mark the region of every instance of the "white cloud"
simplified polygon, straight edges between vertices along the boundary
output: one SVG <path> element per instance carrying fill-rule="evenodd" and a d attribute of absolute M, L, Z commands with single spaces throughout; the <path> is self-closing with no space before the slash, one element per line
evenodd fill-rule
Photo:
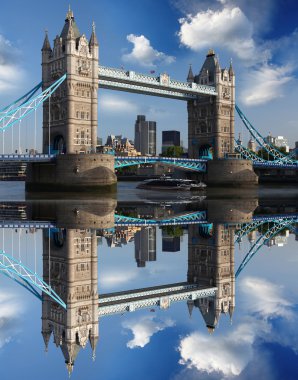
<path fill-rule="evenodd" d="M 167 55 L 154 49 L 151 45 L 149 40 L 143 35 L 138 36 L 133 34 L 127 35 L 127 40 L 133 44 L 133 48 L 131 52 L 122 56 L 122 61 L 129 63 L 136 63 L 144 67 L 154 67 L 158 64 L 162 63 L 163 64 L 170 64 L 175 61 L 175 57 Z"/>
<path fill-rule="evenodd" d="M 224 335 L 218 335 L 208 336 L 199 332 L 194 332 L 181 339 L 178 349 L 181 355 L 180 364 L 185 365 L 189 369 L 195 369 L 202 372 L 221 374 L 225 376 L 236 376 L 240 375 L 246 366 L 259 355 L 255 350 L 257 349 L 254 345 L 257 339 L 287 345 L 295 349 L 297 342 L 296 336 L 290 340 L 280 339 L 279 331 L 275 331 L 270 319 L 277 318 L 281 318 L 285 323 L 288 328 L 292 326 L 296 329 L 297 321 L 291 309 L 293 306 L 284 296 L 282 292 L 282 288 L 275 284 L 263 279 L 249 277 L 242 280 L 240 286 L 241 298 L 245 303 L 247 317 L 243 317 L 241 323 L 232 330 Z"/>
<path fill-rule="evenodd" d="M 122 323 L 122 326 L 126 329 L 130 329 L 134 337 L 127 343 L 127 347 L 132 349 L 138 347 L 142 348 L 150 342 L 150 339 L 154 334 L 167 328 L 175 325 L 174 321 L 170 319 L 163 319 L 165 320 L 155 318 L 151 316 L 145 316 L 138 320 L 129 320 Z"/>
<path fill-rule="evenodd" d="M 8 92 L 16 89 L 20 86 L 20 82 L 24 79 L 24 73 L 20 66 L 16 64 L 19 53 L 11 44 L 10 42 L 1 35 L 0 36 L 0 92 Z"/>
<path fill-rule="evenodd" d="M 0 293 L 0 348 L 11 341 L 13 336 L 18 332 L 18 328 L 16 326 L 16 321 L 19 316 L 22 309 L 23 309 L 20 304 L 19 300 L 17 300 L 15 295 L 9 292 Z"/>
<path fill-rule="evenodd" d="M 223 1 L 218 0 L 215 8 L 205 8 L 209 10 L 200 9 L 197 13 L 188 15 L 180 20 L 180 29 L 178 33 L 181 44 L 195 51 L 211 48 L 219 48 L 231 52 L 233 56 L 240 60 L 241 77 L 244 78 L 240 86 L 240 97 L 244 104 L 250 106 L 258 105 L 267 103 L 274 99 L 279 98 L 283 95 L 284 86 L 294 78 L 293 74 L 296 64 L 295 59 L 286 59 L 291 55 L 286 52 L 294 50 L 296 54 L 297 49 L 288 47 L 297 45 L 297 33 L 295 32 L 290 35 L 279 40 L 265 41 L 256 37 L 256 28 L 258 27 L 255 22 L 257 10 L 264 14 L 263 6 L 254 2 L 252 11 L 241 1 L 237 7 L 234 0 Z M 287 64 L 280 63 L 277 65 L 270 64 L 277 55 L 279 55 L 279 62 L 287 62 Z M 264 25 L 265 30 L 268 25 Z"/>
<path fill-rule="evenodd" d="M 100 286 L 106 288 L 106 287 L 110 287 L 122 285 L 129 282 L 134 279 L 138 276 L 138 272 L 136 268 L 135 270 L 128 271 L 130 270 L 122 271 L 118 270 L 112 271 L 109 272 L 105 271 L 100 275 Z"/>
<path fill-rule="evenodd" d="M 186 365 L 188 368 L 192 368 L 209 373 L 214 372 L 220 372 L 226 376 L 239 375 L 253 357 L 253 349 L 252 345 L 257 334 L 261 332 L 268 331 L 268 325 L 264 322 L 254 320 L 250 317 L 246 322 L 241 324 L 234 330 L 224 336 L 212 336 L 211 338 L 198 332 L 193 333 L 181 340 L 179 350 L 181 355 L 180 364 Z"/>
<path fill-rule="evenodd" d="M 190 15 L 179 20 L 181 25 L 178 35 L 181 43 L 192 50 L 197 51 L 213 47 L 220 47 L 229 50 L 239 58 L 243 60 L 248 64 L 254 63 L 256 60 L 260 61 L 268 59 L 269 53 L 266 49 L 262 51 L 258 49 L 253 38 L 253 26 L 239 7 L 229 8 L 228 7 L 221 10 L 215 10 L 199 11 L 195 16 Z"/>
<path fill-rule="evenodd" d="M 125 113 L 132 113 L 136 114 L 138 112 L 138 108 L 136 104 L 129 100 L 125 99 L 125 94 L 121 97 L 120 97 L 113 95 L 108 95 L 104 94 L 99 97 L 99 100 L 100 106 L 103 112 L 116 113 L 114 112 Z"/>
<path fill-rule="evenodd" d="M 283 96 L 283 88 L 285 84 L 294 79 L 293 73 L 293 69 L 290 65 L 284 66 L 277 66 L 266 64 L 264 64 L 256 68 L 251 69 L 244 76 L 244 84 L 240 95 L 241 99 L 245 105 L 250 106 L 263 104 Z"/>
<path fill-rule="evenodd" d="M 249 297 L 253 297 L 253 303 L 249 306 L 251 312 L 256 313 L 264 318 L 268 318 L 279 317 L 288 318 L 292 317 L 292 313 L 291 309 L 292 305 L 284 296 L 282 293 L 282 287 L 267 281 L 263 279 L 250 277 L 247 277 L 242 280 L 240 287 L 241 291 L 245 296 Z"/>

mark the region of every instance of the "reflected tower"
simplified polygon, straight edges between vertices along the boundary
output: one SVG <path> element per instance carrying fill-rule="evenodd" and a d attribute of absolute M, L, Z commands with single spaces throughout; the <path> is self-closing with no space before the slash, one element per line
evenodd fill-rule
<path fill-rule="evenodd" d="M 99 334 L 98 329 L 98 285 L 97 240 L 95 231 L 88 229 L 54 229 L 43 232 L 43 275 L 44 281 L 51 285 L 68 306 L 66 311 L 48 296 L 43 293 L 42 314 L 42 333 L 47 350 L 50 337 L 52 333 L 56 346 L 61 348 L 68 371 L 72 372 L 75 360 L 81 348 L 85 348 L 89 340 L 94 356 Z"/>
<path fill-rule="evenodd" d="M 135 259 L 138 267 L 146 267 L 146 262 L 151 261 L 156 261 L 156 229 L 154 226 L 150 226 L 141 229 L 141 230 L 136 232 L 135 237 Z"/>
<path fill-rule="evenodd" d="M 205 298 L 194 301 L 189 301 L 188 305 L 191 313 L 194 306 L 199 308 L 205 321 L 207 327 L 210 332 L 214 330 L 218 323 L 221 313 L 229 313 L 231 318 L 235 307 L 235 285 L 234 262 L 234 227 L 216 223 L 212 225 L 189 225 L 189 232 L 188 255 L 188 282 L 198 284 L 204 286 L 216 286 L 218 290 L 215 298 Z"/>

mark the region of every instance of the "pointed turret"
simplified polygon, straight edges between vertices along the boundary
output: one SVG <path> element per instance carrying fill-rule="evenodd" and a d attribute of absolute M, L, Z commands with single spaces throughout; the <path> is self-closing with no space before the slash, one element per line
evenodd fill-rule
<path fill-rule="evenodd" d="M 90 39 L 89 44 L 90 48 L 92 46 L 97 46 L 99 45 L 98 42 L 95 30 L 95 23 L 93 20 L 92 27 L 92 33 Z"/>
<path fill-rule="evenodd" d="M 45 36 L 42 48 L 41 50 L 44 51 L 50 51 L 52 50 L 50 44 L 48 36 L 48 31 L 46 29 L 45 33 Z"/>
<path fill-rule="evenodd" d="M 76 39 L 80 37 L 80 33 L 75 21 L 73 11 L 72 11 L 69 6 L 69 9 L 66 15 L 65 23 L 62 31 L 60 35 L 60 36 L 63 40 L 68 39 L 72 39 L 72 38 Z"/>
<path fill-rule="evenodd" d="M 42 331 L 42 334 L 45 345 L 45 352 L 49 351 L 48 350 L 48 346 L 51 334 L 51 330 L 47 330 L 49 331 Z"/>
<path fill-rule="evenodd" d="M 92 358 L 94 362 L 95 360 L 95 356 L 96 348 L 98 341 L 98 337 L 93 335 L 89 335 L 89 340 L 92 350 Z"/>
<path fill-rule="evenodd" d="M 230 60 L 229 73 L 230 77 L 234 76 L 235 75 L 232 64 L 232 59 Z"/>
<path fill-rule="evenodd" d="M 190 319 L 192 317 L 192 313 L 194 306 L 194 301 L 192 300 L 188 300 L 187 303 L 189 314 Z"/>
<path fill-rule="evenodd" d="M 190 65 L 190 66 L 187 78 L 187 82 L 190 83 L 194 82 L 194 77 L 192 69 L 192 65 Z"/>
<path fill-rule="evenodd" d="M 219 61 L 219 56 L 217 55 L 215 62 L 215 67 L 216 73 L 221 73 L 221 69 Z"/>
<path fill-rule="evenodd" d="M 232 325 L 232 319 L 235 308 L 235 306 L 230 303 L 229 306 L 229 311 L 230 321 Z"/>

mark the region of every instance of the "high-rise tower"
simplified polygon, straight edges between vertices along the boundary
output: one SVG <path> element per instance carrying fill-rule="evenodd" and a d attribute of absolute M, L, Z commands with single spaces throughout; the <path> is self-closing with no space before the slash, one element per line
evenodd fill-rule
<path fill-rule="evenodd" d="M 95 152 L 97 141 L 98 113 L 98 43 L 93 22 L 91 36 L 89 42 L 84 34 L 80 33 L 74 18 L 73 13 L 70 8 L 67 13 L 64 26 L 60 35 L 55 37 L 52 49 L 46 32 L 46 34 L 42 49 L 42 72 L 43 90 L 47 88 L 65 73 L 67 74 L 67 79 L 56 91 L 50 99 L 44 102 L 43 109 L 43 152 L 48 153 L 50 147 L 50 152 L 67 153 Z"/>
<path fill-rule="evenodd" d="M 234 153 L 234 125 L 235 91 L 235 76 L 231 62 L 229 69 L 221 69 L 218 58 L 215 54 L 214 50 L 210 49 L 207 55 L 199 74 L 194 76 L 191 67 L 189 71 L 187 81 L 194 82 L 198 84 L 214 86 L 218 94 L 216 97 L 212 96 L 201 96 L 196 100 L 192 100 L 188 101 L 188 135 L 189 157 L 194 158 L 202 157 L 215 158 L 223 158 L 228 153 Z"/>

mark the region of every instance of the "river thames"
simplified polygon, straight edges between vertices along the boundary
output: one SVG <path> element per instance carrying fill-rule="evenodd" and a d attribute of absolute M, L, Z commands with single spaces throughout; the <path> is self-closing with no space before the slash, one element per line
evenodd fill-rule
<path fill-rule="evenodd" d="M 224 379 L 298 379 L 297 345 L 298 299 L 297 276 L 298 265 L 297 246 L 297 189 L 261 189 L 251 194 L 237 195 L 188 192 L 160 192 L 137 190 L 135 182 L 119 182 L 116 196 L 93 199 L 26 199 L 23 182 L 2 182 L 0 186 L 1 217 L 0 336 L 1 379 L 18 379 L 22 377 L 36 379 L 112 379 Z"/>

